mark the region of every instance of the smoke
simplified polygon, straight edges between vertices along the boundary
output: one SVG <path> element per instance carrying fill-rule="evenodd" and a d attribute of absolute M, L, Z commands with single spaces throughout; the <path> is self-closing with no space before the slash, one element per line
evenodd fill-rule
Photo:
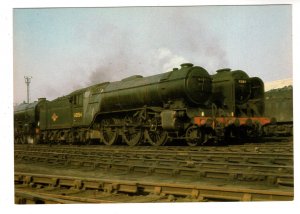
<path fill-rule="evenodd" d="M 54 99 L 58 96 L 62 96 L 62 95 L 59 89 L 57 88 L 52 87 L 49 87 L 45 88 L 45 94 L 47 94 L 47 99 L 52 100 L 50 99 Z"/>
<path fill-rule="evenodd" d="M 109 62 L 106 64 L 101 65 L 93 70 L 89 76 L 88 83 L 91 84 L 95 84 L 108 81 L 116 81 L 123 77 L 128 73 L 128 74 L 132 72 L 125 72 L 125 75 L 122 75 L 123 72 L 124 74 L 124 71 L 128 70 L 128 65 L 122 61 L 116 61 L 114 62 Z"/>
<path fill-rule="evenodd" d="M 119 54 L 118 56 L 114 57 L 109 61 L 98 66 L 90 73 L 87 84 L 90 85 L 99 83 L 107 81 L 118 81 L 124 78 L 129 76 L 138 74 L 142 75 L 147 76 L 169 71 L 175 67 L 179 67 L 183 63 L 190 62 L 183 57 L 171 52 L 168 48 L 160 48 L 153 51 L 144 56 L 139 56 L 138 62 L 136 57 L 126 57 L 129 56 L 125 54 L 123 55 Z"/>
<path fill-rule="evenodd" d="M 157 50 L 157 56 L 155 53 L 154 60 L 158 63 L 158 67 L 160 67 L 165 71 L 172 70 L 172 68 L 177 67 L 181 64 L 187 62 L 188 62 L 188 60 L 181 56 L 175 54 L 170 51 L 169 49 L 165 48 L 161 48 Z"/>
<path fill-rule="evenodd" d="M 228 66 L 228 61 L 226 56 L 226 52 L 221 43 L 222 39 L 217 37 L 209 27 L 206 23 L 211 23 L 211 20 L 207 20 L 209 16 L 201 16 L 201 12 L 205 11 L 205 8 L 201 8 L 198 12 L 197 7 L 190 9 L 194 12 L 199 13 L 198 18 L 190 14 L 188 10 L 181 11 L 180 8 L 176 9 L 172 14 L 170 23 L 173 25 L 172 31 L 172 35 L 177 35 L 174 39 L 176 42 L 176 44 L 182 44 L 176 47 L 175 51 L 181 55 L 191 60 L 191 63 L 203 67 L 212 73 L 216 70 Z"/>
<path fill-rule="evenodd" d="M 211 73 L 220 68 L 227 67 L 226 53 L 222 47 L 218 39 L 205 27 L 204 20 L 195 16 L 197 8 L 118 8 L 118 16 L 113 18 L 105 19 L 98 20 L 93 23 L 93 31 L 84 28 L 88 24 L 83 21 L 77 29 L 76 35 L 82 43 L 83 49 L 79 57 L 73 58 L 73 63 L 77 67 L 70 73 L 81 73 L 80 78 L 69 79 L 71 85 L 74 90 L 91 85 L 108 81 L 118 81 L 132 75 L 139 75 L 148 76 L 170 71 L 175 67 L 180 67 L 180 64 L 189 62 L 207 69 Z M 112 14 L 116 14 L 112 8 L 111 7 Z"/>

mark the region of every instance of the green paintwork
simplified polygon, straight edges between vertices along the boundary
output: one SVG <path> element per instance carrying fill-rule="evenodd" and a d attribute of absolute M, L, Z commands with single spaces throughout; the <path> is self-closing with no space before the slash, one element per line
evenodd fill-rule
<path fill-rule="evenodd" d="M 283 88 L 270 90 L 265 93 L 265 102 L 266 116 L 276 118 L 276 120 L 280 122 L 293 121 L 293 88 L 292 86 L 288 86 Z"/>
<path fill-rule="evenodd" d="M 41 125 L 40 127 L 42 130 L 47 129 L 49 129 L 70 128 L 72 125 L 72 120 L 71 116 L 72 112 L 71 109 L 71 105 L 69 101 L 69 96 L 64 96 L 66 97 L 61 97 L 56 99 L 52 101 L 47 101 L 40 105 L 40 121 Z"/>
<path fill-rule="evenodd" d="M 181 69 L 174 69 L 173 71 L 148 77 L 134 76 L 124 79 L 120 81 L 111 83 L 106 87 L 102 93 L 101 108 L 103 112 L 109 111 L 124 110 L 134 108 L 139 108 L 145 106 L 161 106 L 161 107 L 169 102 L 174 102 L 180 100 L 182 106 L 187 104 L 192 105 L 204 105 L 206 101 L 210 98 L 211 92 L 211 78 L 205 69 L 197 66 L 193 67 L 192 64 L 183 64 Z"/>
<path fill-rule="evenodd" d="M 264 112 L 264 85 L 261 79 L 257 77 L 250 78 L 245 72 L 240 70 L 232 71 L 229 69 L 219 69 L 215 75 L 212 75 L 213 81 L 213 87 L 212 91 L 213 95 L 212 102 L 216 104 L 218 107 L 223 109 L 234 114 L 234 116 L 262 116 Z"/>
<path fill-rule="evenodd" d="M 38 126 L 39 117 L 38 110 L 38 105 L 39 103 L 40 102 L 36 101 L 32 103 L 24 103 L 19 105 L 14 108 L 14 128 L 15 132 L 21 132 L 26 135 L 30 135 L 34 133 L 35 128 Z"/>
<path fill-rule="evenodd" d="M 41 129 L 52 129 L 78 127 L 91 125 L 96 115 L 105 112 L 124 110 L 128 110 L 136 108 L 141 108 L 145 106 L 158 106 L 162 107 L 166 104 L 175 104 L 182 107 L 187 105 L 202 106 L 209 100 L 211 93 L 211 78 L 207 71 L 203 68 L 188 63 L 182 64 L 181 69 L 175 69 L 172 71 L 148 77 L 144 77 L 137 75 L 129 77 L 120 81 L 110 83 L 106 82 L 75 91 L 64 97 L 58 98 L 52 101 L 47 101 L 41 109 L 41 119 L 42 125 Z"/>

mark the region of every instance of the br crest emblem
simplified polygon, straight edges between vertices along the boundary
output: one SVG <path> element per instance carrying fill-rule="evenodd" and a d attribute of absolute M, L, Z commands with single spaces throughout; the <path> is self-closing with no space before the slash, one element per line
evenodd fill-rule
<path fill-rule="evenodd" d="M 51 119 L 52 117 L 53 122 L 55 122 L 58 118 L 59 117 L 55 114 L 57 113 L 53 113 Z"/>

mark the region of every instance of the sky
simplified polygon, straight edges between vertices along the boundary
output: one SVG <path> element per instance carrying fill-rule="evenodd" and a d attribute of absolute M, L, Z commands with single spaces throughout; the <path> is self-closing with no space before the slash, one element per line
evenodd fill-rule
<path fill-rule="evenodd" d="M 13 9 L 13 58 L 14 104 L 20 103 L 26 100 L 26 85 L 23 76 L 32 76 L 30 87 L 30 100 L 33 101 L 40 97 L 45 97 L 50 100 L 68 94 L 74 90 L 94 84 L 107 81 L 117 81 L 129 76 L 138 74 L 148 76 L 168 71 L 175 67 L 180 67 L 181 63 L 189 62 L 205 68 L 210 74 L 214 74 L 216 70 L 223 68 L 240 69 L 245 71 L 251 76 L 258 76 L 266 82 L 292 78 L 293 74 L 292 61 L 292 7 L 288 5 L 260 5 L 255 6 L 213 6 L 167 7 L 128 7 L 106 8 L 59 8 Z"/>

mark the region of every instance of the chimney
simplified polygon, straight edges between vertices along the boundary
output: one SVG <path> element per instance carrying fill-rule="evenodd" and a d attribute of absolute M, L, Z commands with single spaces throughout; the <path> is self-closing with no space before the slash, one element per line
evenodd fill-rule
<path fill-rule="evenodd" d="M 182 65 L 181 63 L 181 68 L 188 68 L 193 67 L 193 64 L 191 63 L 183 63 Z"/>

